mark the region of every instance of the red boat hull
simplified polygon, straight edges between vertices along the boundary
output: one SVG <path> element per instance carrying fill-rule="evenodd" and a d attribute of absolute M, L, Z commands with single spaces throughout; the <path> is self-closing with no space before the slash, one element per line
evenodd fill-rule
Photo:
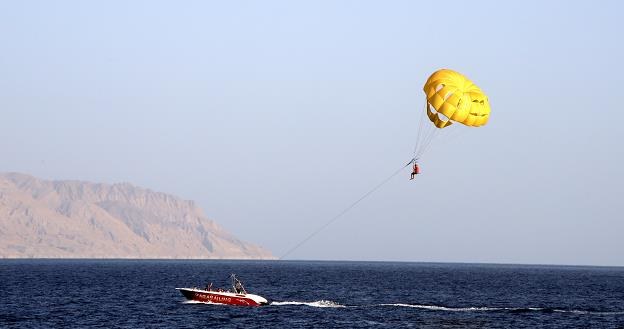
<path fill-rule="evenodd" d="M 184 288 L 176 288 L 189 300 L 210 303 L 243 306 L 259 306 L 267 304 L 267 300 L 257 295 L 245 294 L 236 294 L 228 292 L 223 292 L 203 290 Z"/>

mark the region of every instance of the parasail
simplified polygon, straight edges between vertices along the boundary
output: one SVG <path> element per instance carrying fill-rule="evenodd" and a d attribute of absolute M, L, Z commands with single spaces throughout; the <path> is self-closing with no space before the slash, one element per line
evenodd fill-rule
<path fill-rule="evenodd" d="M 456 122 L 469 126 L 474 127 L 485 125 L 489 119 L 490 109 L 488 98 L 483 91 L 470 80 L 460 73 L 447 69 L 442 69 L 433 73 L 428 79 L 423 88 L 427 99 L 427 115 L 430 121 L 438 128 L 444 128 Z"/>
<path fill-rule="evenodd" d="M 487 96 L 480 88 L 464 75 L 449 69 L 440 69 L 431 74 L 423 86 L 423 90 L 426 96 L 425 109 L 422 114 L 413 155 L 413 162 L 417 163 L 420 157 L 429 149 L 431 142 L 439 137 L 444 140 L 454 139 L 462 133 L 464 129 L 450 129 L 451 131 L 444 129 L 458 122 L 465 127 L 478 127 L 487 124 L 490 116 L 490 104 Z M 425 124 L 428 120 L 433 124 Z"/>
<path fill-rule="evenodd" d="M 463 131 L 463 126 L 457 125 L 462 129 L 442 129 L 455 123 L 459 123 L 468 128 L 486 125 L 490 115 L 490 104 L 486 94 L 470 80 L 458 72 L 448 69 L 440 69 L 429 76 L 423 88 L 426 95 L 426 111 L 422 111 L 414 152 L 411 160 L 362 196 L 286 252 L 280 259 L 283 259 L 317 234 L 342 217 L 361 202 L 376 191 L 409 166 L 413 164 L 413 170 L 410 179 L 414 179 L 416 175 L 420 174 L 419 160 L 421 156 L 429 147 L 434 137 L 446 134 L 447 140 L 458 137 Z M 427 120 L 433 123 L 429 124 Z"/>

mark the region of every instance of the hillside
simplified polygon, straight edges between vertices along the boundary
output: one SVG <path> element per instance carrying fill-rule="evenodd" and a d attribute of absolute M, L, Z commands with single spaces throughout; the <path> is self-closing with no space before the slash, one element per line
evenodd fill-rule
<path fill-rule="evenodd" d="M 182 200 L 170 195 L 137 187 L 127 183 L 109 185 L 77 181 L 48 181 L 17 173 L 0 174 L 0 258 L 195 258 L 260 259 L 273 258 L 269 251 L 258 246 L 239 240 L 210 219 L 191 201 Z"/>

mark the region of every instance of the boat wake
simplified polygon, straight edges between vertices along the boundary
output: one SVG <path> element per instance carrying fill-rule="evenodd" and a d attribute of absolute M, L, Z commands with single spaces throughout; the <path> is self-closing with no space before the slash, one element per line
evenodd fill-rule
<path fill-rule="evenodd" d="M 498 312 L 521 313 L 530 312 L 553 313 L 568 313 L 582 315 L 624 315 L 624 311 L 606 311 L 584 310 L 571 310 L 542 307 L 485 307 L 481 306 L 469 307 L 451 307 L 435 305 L 411 304 L 398 303 L 384 304 L 360 305 L 344 305 L 328 300 L 321 300 L 312 302 L 294 301 L 274 301 L 269 304 L 273 306 L 304 306 L 326 308 L 359 308 L 382 307 L 394 307 L 411 308 L 432 311 L 455 312 Z"/>
<path fill-rule="evenodd" d="M 390 306 L 403 307 L 423 309 L 437 311 L 455 311 L 460 312 L 481 311 L 494 311 L 503 310 L 502 308 L 482 307 L 467 307 L 457 308 L 441 306 L 431 305 L 409 304 L 395 303 L 393 304 L 379 304 L 374 306 Z"/>
<path fill-rule="evenodd" d="M 309 302 L 289 301 L 285 301 L 281 302 L 277 301 L 271 302 L 270 305 L 282 306 L 283 305 L 301 305 L 313 307 L 330 308 L 343 308 L 347 306 L 345 306 L 332 301 L 326 300 L 318 300 L 320 301 Z"/>
<path fill-rule="evenodd" d="M 432 305 L 408 304 L 402 304 L 398 303 L 396 304 L 380 304 L 377 306 L 390 306 L 414 308 L 438 311 L 463 312 L 512 312 L 516 313 L 531 312 L 556 313 L 590 314 L 593 315 L 624 315 L 624 311 L 601 311 L 579 310 L 570 310 L 553 308 L 539 307 L 456 307 L 458 308 Z"/>

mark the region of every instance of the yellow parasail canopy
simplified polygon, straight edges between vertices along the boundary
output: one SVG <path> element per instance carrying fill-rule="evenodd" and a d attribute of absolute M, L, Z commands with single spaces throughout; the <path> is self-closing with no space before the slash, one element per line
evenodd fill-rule
<path fill-rule="evenodd" d="M 461 123 L 467 126 L 476 127 L 485 125 L 488 121 L 490 112 L 490 105 L 487 97 L 480 88 L 467 78 L 461 74 L 449 69 L 440 69 L 432 74 L 428 79 L 423 88 L 427 98 L 427 114 L 429 118 L 437 128 L 443 128 L 448 126 L 455 122 Z"/>

